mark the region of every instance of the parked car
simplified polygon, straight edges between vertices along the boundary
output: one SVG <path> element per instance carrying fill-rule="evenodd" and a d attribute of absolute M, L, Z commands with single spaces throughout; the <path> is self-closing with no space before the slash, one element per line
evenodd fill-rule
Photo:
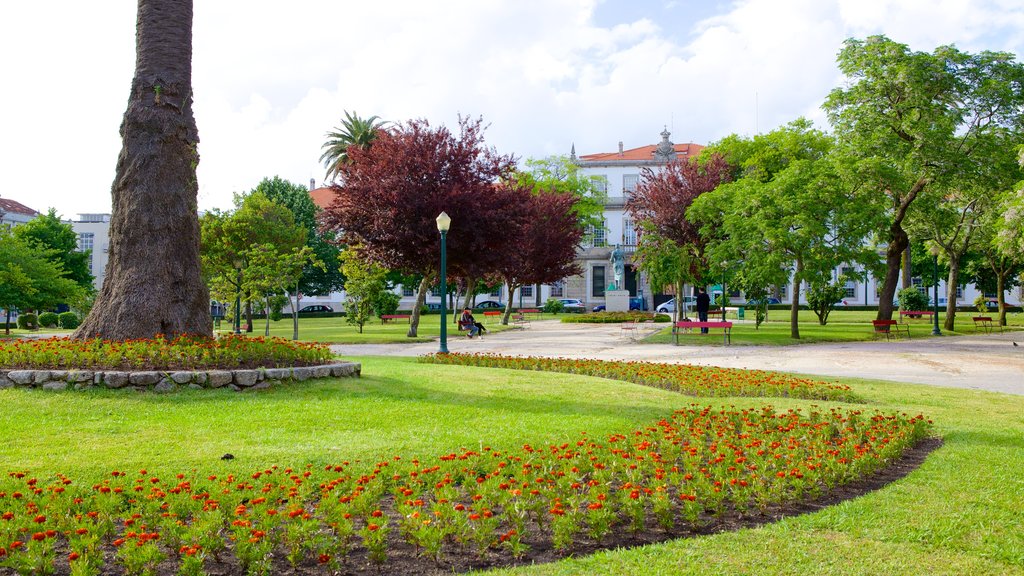
<path fill-rule="evenodd" d="M 497 301 L 489 300 L 476 303 L 475 308 L 480 309 L 504 309 L 506 305 Z"/>
<path fill-rule="evenodd" d="M 630 298 L 629 310 L 634 310 L 641 311 L 645 309 L 643 297 L 639 296 L 631 297 Z M 593 312 L 600 312 L 606 310 L 606 305 L 598 305 L 593 308 Z"/>
<path fill-rule="evenodd" d="M 310 313 L 330 313 L 334 312 L 333 307 L 326 305 L 310 305 L 302 307 L 299 311 L 299 314 Z"/>
<path fill-rule="evenodd" d="M 585 307 L 584 303 L 578 299 L 563 298 L 559 299 L 562 303 L 565 311 L 583 311 Z"/>
<path fill-rule="evenodd" d="M 675 311 L 676 299 L 674 298 L 661 304 L 656 307 L 656 312 L 661 313 L 671 313 Z M 693 296 L 683 296 L 684 311 L 690 310 L 696 303 L 696 298 Z"/>
<path fill-rule="evenodd" d="M 766 304 L 770 305 L 777 304 L 781 304 L 781 302 L 778 298 L 770 297 L 766 297 Z M 747 301 L 747 305 L 755 306 L 759 305 L 760 301 L 759 299 L 752 299 Z"/>

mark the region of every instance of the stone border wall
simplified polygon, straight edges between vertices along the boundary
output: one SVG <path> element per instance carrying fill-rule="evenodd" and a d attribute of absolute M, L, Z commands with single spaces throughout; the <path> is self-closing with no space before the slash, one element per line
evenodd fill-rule
<path fill-rule="evenodd" d="M 310 379 L 334 377 L 359 377 L 361 373 L 361 363 L 342 362 L 333 364 L 306 367 L 192 371 L 117 371 L 33 370 L 0 370 L 0 388 L 26 387 L 56 390 L 101 388 L 110 389 L 132 389 L 141 391 L 172 392 L 183 388 L 202 389 L 206 388 L 213 389 L 227 387 L 237 391 L 265 389 L 288 381 L 304 381 Z"/>

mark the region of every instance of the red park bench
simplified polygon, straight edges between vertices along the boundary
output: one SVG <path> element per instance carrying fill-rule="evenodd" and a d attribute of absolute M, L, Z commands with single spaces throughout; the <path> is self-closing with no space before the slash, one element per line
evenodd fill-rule
<path fill-rule="evenodd" d="M 680 331 L 687 332 L 691 331 L 696 328 L 710 328 L 723 329 L 727 342 L 731 344 L 731 330 L 733 323 L 726 321 L 710 321 L 706 322 L 692 321 L 675 321 L 673 328 L 673 333 L 674 343 L 678 346 L 678 335 Z"/>
<path fill-rule="evenodd" d="M 482 313 L 486 322 L 490 323 L 489 319 L 493 319 L 501 316 L 504 312 L 497 310 L 489 310 Z"/>
<path fill-rule="evenodd" d="M 902 326 L 895 320 L 873 320 L 872 323 L 875 337 L 880 338 L 884 335 L 887 341 L 894 337 L 898 338 L 901 335 L 905 335 L 908 340 L 910 337 L 909 326 Z"/>
<path fill-rule="evenodd" d="M 987 332 L 991 332 L 993 328 L 997 326 L 993 321 L 992 317 L 986 316 L 978 316 L 972 318 L 976 328 L 982 329 Z M 999 326 L 1000 330 L 1002 330 L 1002 326 Z"/>
<path fill-rule="evenodd" d="M 934 310 L 900 310 L 899 313 L 901 321 L 905 318 L 920 318 L 926 316 L 934 316 Z"/>
<path fill-rule="evenodd" d="M 411 324 L 411 314 L 388 314 L 380 316 L 381 322 L 383 324 L 390 320 L 401 319 L 407 319 Z"/>

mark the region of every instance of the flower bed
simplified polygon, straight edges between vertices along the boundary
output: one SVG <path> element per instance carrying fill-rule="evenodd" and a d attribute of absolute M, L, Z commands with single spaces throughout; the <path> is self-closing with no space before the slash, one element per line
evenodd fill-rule
<path fill-rule="evenodd" d="M 194 472 L 168 477 L 118 471 L 89 487 L 61 475 L 42 481 L 23 471 L 0 479 L 0 566 L 22 573 L 48 573 L 55 569 L 83 575 L 115 570 L 130 574 L 279 573 L 294 565 L 303 570 L 377 571 L 395 555 L 417 558 L 428 569 L 448 571 L 528 558 L 532 551 L 550 549 L 568 555 L 588 544 L 610 545 L 617 533 L 641 533 L 650 529 L 698 531 L 726 512 L 755 516 L 778 504 L 809 499 L 882 468 L 928 434 L 929 424 L 922 416 L 864 413 L 858 410 L 777 411 L 770 406 L 743 411 L 692 406 L 640 429 L 603 438 L 579 437 L 549 447 L 525 445 L 515 450 L 462 449 L 427 460 L 395 456 L 369 464 L 350 463 L 298 469 L 272 467 L 245 475 L 215 476 Z"/>
<path fill-rule="evenodd" d="M 653 321 L 658 322 L 671 322 L 671 317 L 665 314 L 638 311 L 618 312 L 611 312 L 604 311 L 598 312 L 585 313 L 562 317 L 561 321 L 564 323 L 613 323 Z"/>
<path fill-rule="evenodd" d="M 143 370 L 185 371 L 215 369 L 223 370 L 323 365 L 331 361 L 331 354 L 327 344 L 296 342 L 274 337 L 222 336 L 216 339 L 191 336 L 179 336 L 171 341 L 160 335 L 153 339 L 118 342 L 97 339 L 83 340 L 71 340 L 64 338 L 4 341 L 0 343 L 0 366 L 5 369 L 82 370 L 138 371 Z"/>
<path fill-rule="evenodd" d="M 767 396 L 846 401 L 860 401 L 848 386 L 772 372 L 676 364 L 578 359 L 504 356 L 489 354 L 448 353 L 423 356 L 420 361 L 429 363 L 572 373 L 615 379 L 672 390 L 695 396 Z"/>

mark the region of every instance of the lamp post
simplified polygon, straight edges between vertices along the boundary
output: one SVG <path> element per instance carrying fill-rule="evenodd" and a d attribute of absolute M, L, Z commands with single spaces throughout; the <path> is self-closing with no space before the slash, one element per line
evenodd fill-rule
<path fill-rule="evenodd" d="M 721 285 L 722 291 L 721 299 L 722 315 L 722 321 L 726 322 L 726 269 L 728 265 L 728 261 L 724 261 L 721 263 L 722 267 L 722 281 Z M 728 344 L 728 331 L 723 329 L 723 343 L 724 345 Z"/>
<path fill-rule="evenodd" d="M 449 352 L 447 346 L 447 318 L 446 301 L 447 297 L 446 274 L 446 236 L 450 227 L 451 219 L 444 211 L 436 219 L 437 227 L 440 233 L 440 287 L 441 295 L 440 322 L 440 345 L 439 352 L 445 354 Z"/>
<path fill-rule="evenodd" d="M 939 328 L 938 311 L 938 274 L 937 257 L 939 253 L 939 249 L 938 245 L 932 245 L 930 248 L 930 252 L 933 257 L 933 321 L 932 336 L 938 336 L 942 334 Z"/>
<path fill-rule="evenodd" d="M 239 259 L 235 259 L 234 263 L 236 270 L 237 289 L 235 303 L 234 326 L 234 332 L 237 336 L 241 334 L 240 325 L 240 301 L 242 277 L 242 266 L 243 262 Z"/>

